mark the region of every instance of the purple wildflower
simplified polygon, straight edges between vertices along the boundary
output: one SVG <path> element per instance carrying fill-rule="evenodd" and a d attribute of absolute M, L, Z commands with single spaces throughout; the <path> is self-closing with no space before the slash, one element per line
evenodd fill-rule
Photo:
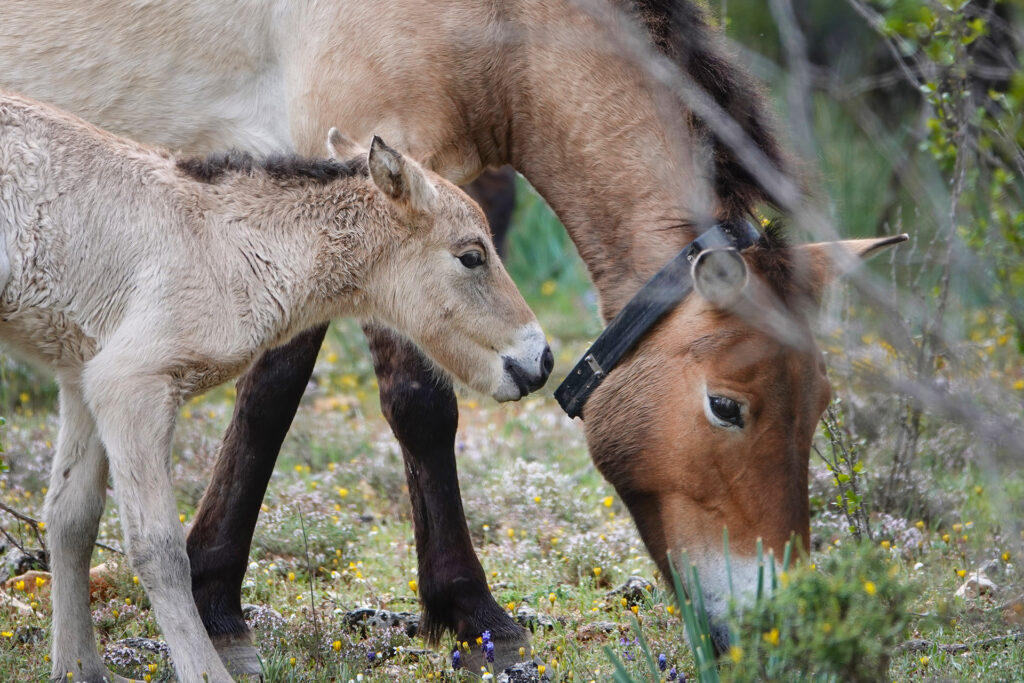
<path fill-rule="evenodd" d="M 484 630 L 481 636 L 482 642 L 485 645 L 491 642 L 491 632 L 488 630 Z"/>
<path fill-rule="evenodd" d="M 374 651 L 371 650 L 367 652 L 367 657 L 368 663 L 372 664 L 375 660 L 376 659 L 376 655 Z"/>
<path fill-rule="evenodd" d="M 493 643 L 488 640 L 484 642 L 482 647 L 484 654 L 488 663 L 494 663 L 495 653 L 495 648 Z"/>
<path fill-rule="evenodd" d="M 660 671 L 664 672 L 667 667 L 667 659 L 665 654 L 659 654 L 658 659 L 658 666 Z"/>
<path fill-rule="evenodd" d="M 674 666 L 670 669 L 667 680 L 670 683 L 671 683 L 677 680 L 678 673 L 676 668 Z"/>
<path fill-rule="evenodd" d="M 453 669 L 458 670 L 461 666 L 461 654 L 458 649 L 455 649 L 452 654 L 452 665 Z"/>

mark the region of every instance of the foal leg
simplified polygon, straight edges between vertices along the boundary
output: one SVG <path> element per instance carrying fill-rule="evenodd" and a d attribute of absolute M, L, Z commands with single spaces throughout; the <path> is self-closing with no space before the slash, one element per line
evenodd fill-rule
<path fill-rule="evenodd" d="M 446 630 L 454 631 L 460 640 L 474 643 L 483 631 L 490 630 L 495 647 L 495 671 L 519 660 L 520 647 L 529 648 L 529 640 L 525 630 L 516 624 L 491 596 L 484 571 L 473 549 L 464 514 L 457 476 L 454 447 L 458 416 L 455 394 L 448 385 L 437 383 L 430 364 L 413 345 L 383 328 L 368 326 L 364 329 L 368 337 L 379 385 L 382 410 L 402 448 L 411 503 L 418 559 L 418 583 L 422 604 L 421 633 L 428 642 L 436 643 Z M 469 671 L 478 672 L 483 660 L 478 648 L 467 663 Z"/>
<path fill-rule="evenodd" d="M 126 353 L 118 354 L 105 350 L 92 360 L 86 372 L 85 395 L 108 455 L 129 560 L 141 580 L 155 610 L 157 621 L 169 646 L 178 679 L 184 683 L 214 682 L 229 683 L 233 680 L 224 667 L 205 630 L 192 597 L 189 562 L 170 477 L 170 454 L 175 412 L 178 406 L 166 378 L 158 374 L 144 374 L 134 370 L 140 364 Z"/>
<path fill-rule="evenodd" d="M 51 680 L 67 681 L 69 672 L 75 681 L 95 682 L 121 680 L 106 669 L 97 650 L 90 610 L 89 573 L 91 556 L 106 498 L 107 463 L 92 417 L 85 404 L 77 378 L 62 378 L 60 382 L 60 427 L 45 505 L 44 518 L 47 524 L 52 576 L 52 595 L 53 619 L 51 657 Z"/>
<path fill-rule="evenodd" d="M 192 593 L 206 629 L 230 671 L 236 674 L 259 673 L 261 669 L 256 649 L 241 610 L 241 588 L 248 563 L 249 551 L 259 511 L 279 450 L 291 423 L 313 369 L 317 354 L 327 329 L 325 325 L 304 332 L 285 345 L 265 353 L 237 383 L 237 397 L 233 417 L 221 445 L 212 476 L 187 539 L 187 547 L 191 565 Z"/>

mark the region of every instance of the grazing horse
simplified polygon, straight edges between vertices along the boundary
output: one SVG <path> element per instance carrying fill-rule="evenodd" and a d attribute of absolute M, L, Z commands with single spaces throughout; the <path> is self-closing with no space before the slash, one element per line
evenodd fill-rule
<path fill-rule="evenodd" d="M 96 650 L 89 609 L 88 564 L 104 504 L 108 465 L 112 475 L 129 559 L 150 596 L 181 681 L 232 681 L 202 624 L 192 597 L 184 533 L 178 519 L 168 466 L 175 415 L 185 400 L 241 373 L 259 354 L 322 321 L 346 315 L 376 320 L 415 340 L 440 366 L 471 387 L 501 401 L 517 399 L 544 383 L 554 362 L 543 333 L 494 252 L 482 212 L 459 189 L 374 138 L 369 152 L 341 162 L 280 158 L 260 162 L 243 153 L 188 160 L 108 134 L 51 107 L 0 92 L 0 338 L 31 359 L 55 370 L 60 388 L 60 433 L 46 503 L 53 575 L 53 680 L 113 681 Z M 353 147 L 332 130 L 331 147 Z"/>
<path fill-rule="evenodd" d="M 55 102 L 94 122 L 139 139 L 194 151 L 229 146 L 261 151 L 292 149 L 308 154 L 321 147 L 321 131 L 338 124 L 360 141 L 376 131 L 452 182 L 465 183 L 488 167 L 509 163 L 526 177 L 554 209 L 574 242 L 600 295 L 600 315 L 610 320 L 660 267 L 711 222 L 741 219 L 770 197 L 707 118 L 675 86 L 682 74 L 722 113 L 773 178 L 790 178 L 789 165 L 776 140 L 767 103 L 752 78 L 727 55 L 696 3 L 685 0 L 379 0 L 374 3 L 253 0 L 182 0 L 166 3 L 7 0 L 0 9 L 0 84 Z M 758 537 L 777 552 L 792 533 L 808 540 L 809 508 L 806 484 L 811 436 L 828 394 L 807 311 L 829 276 L 829 253 L 874 252 L 874 244 L 793 248 L 767 238 L 744 251 L 751 294 L 789 323 L 769 328 L 691 296 L 655 326 L 587 401 L 584 427 L 593 459 L 627 504 L 655 561 L 665 570 L 668 554 L 687 553 L 700 566 L 707 603 L 719 611 L 727 593 L 720 542 L 723 525 L 730 528 L 734 568 L 752 562 Z M 453 456 L 458 414 L 453 390 L 433 380 L 430 365 L 411 344 L 380 326 L 366 328 L 379 382 L 382 410 L 403 449 L 420 570 L 421 632 L 432 642 L 447 630 L 472 643 L 484 629 L 491 629 L 498 666 L 514 658 L 528 636 L 493 599 L 468 535 Z M 259 359 L 239 383 L 236 410 L 188 541 L 195 598 L 205 625 L 222 651 L 254 664 L 251 636 L 241 615 L 240 591 L 260 502 L 326 330 L 318 326 Z"/>

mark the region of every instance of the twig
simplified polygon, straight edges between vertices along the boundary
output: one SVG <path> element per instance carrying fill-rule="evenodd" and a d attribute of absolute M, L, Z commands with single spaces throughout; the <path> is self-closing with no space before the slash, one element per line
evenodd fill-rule
<path fill-rule="evenodd" d="M 979 640 L 972 643 L 938 644 L 933 641 L 918 639 L 914 639 L 904 642 L 899 648 L 900 652 L 922 653 L 933 649 L 952 654 L 957 654 L 976 649 L 981 649 L 1000 644 L 1016 642 L 1024 642 L 1024 631 L 1018 631 L 1005 635 Z"/>
<path fill-rule="evenodd" d="M 16 518 L 29 524 L 33 529 L 43 551 L 47 553 L 47 548 L 43 539 L 40 526 L 42 522 L 33 518 L 10 507 L 3 503 L 0 503 L 0 511 L 4 511 Z M 95 546 L 122 556 L 126 555 L 123 551 L 98 541 L 94 541 Z M 20 544 L 15 541 L 5 529 L 0 528 L 6 537 L 23 552 L 28 552 Z"/>

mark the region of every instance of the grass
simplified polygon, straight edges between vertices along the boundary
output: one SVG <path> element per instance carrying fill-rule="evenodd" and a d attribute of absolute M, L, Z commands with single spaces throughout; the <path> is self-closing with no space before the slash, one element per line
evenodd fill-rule
<path fill-rule="evenodd" d="M 417 611 L 415 547 L 399 451 L 378 411 L 374 382 L 354 327 L 344 324 L 332 332 L 275 473 L 256 534 L 242 600 L 257 606 L 251 614 L 270 681 L 346 681 L 362 674 L 364 681 L 469 679 L 450 668 L 451 641 L 433 652 L 400 630 L 366 631 L 347 626 L 344 613 L 363 606 L 413 612 Z M 496 599 L 514 613 L 526 606 L 546 620 L 533 634 L 534 653 L 552 680 L 666 680 L 672 669 L 694 678 L 698 671 L 684 634 L 684 619 L 667 593 L 656 587 L 628 600 L 609 592 L 633 575 L 657 584 L 654 569 L 623 506 L 589 461 L 580 430 L 559 412 L 547 391 L 508 407 L 462 395 L 458 451 L 468 523 Z M 794 591 L 734 624 L 741 654 L 723 659 L 715 674 L 728 681 L 793 674 L 793 665 L 822 655 L 823 625 L 885 645 L 887 674 L 897 680 L 929 680 L 933 678 L 1023 680 L 1024 643 L 1002 644 L 961 654 L 942 652 L 941 644 L 968 643 L 1021 628 L 1019 612 L 992 609 L 1021 590 L 1021 537 L 1007 511 L 1017 514 L 1024 495 L 1024 475 L 1011 466 L 996 473 L 982 463 L 962 461 L 960 466 L 933 470 L 925 494 L 956 501 L 930 520 L 876 515 L 875 553 L 868 562 L 848 559 L 851 537 L 827 502 L 831 476 L 818 461 L 812 461 L 812 492 L 819 489 L 812 532 L 822 545 L 788 579 Z M 160 637 L 143 592 L 124 563 L 116 570 L 108 596 L 93 605 L 99 641 L 124 674 L 166 681 L 171 669 L 160 655 L 116 645 L 128 637 Z M 6 504 L 36 516 L 40 511 L 57 422 L 52 410 L 34 403 L 14 408 L 4 434 L 10 471 L 0 476 L 0 495 Z M 230 418 L 233 389 L 223 388 L 189 403 L 182 411 L 172 462 L 185 526 L 191 519 L 215 455 L 216 440 Z M 38 606 L 32 615 L 4 614 L 0 643 L 0 680 L 42 680 L 47 674 L 49 607 L 47 591 L 30 585 L 9 592 Z M 812 599 L 845 594 L 855 605 L 898 595 L 900 627 L 887 635 L 863 629 L 889 613 L 883 607 L 842 620 L 836 606 L 818 609 Z M 966 601 L 952 597 L 964 572 L 992 559 L 998 560 L 992 577 L 1004 588 L 999 596 Z M 121 534 L 111 505 L 101 526 L 101 540 L 117 548 Z M 932 641 L 925 651 L 900 653 L 892 645 L 912 637 Z M 28 531 L 4 517 L 4 528 L 28 542 Z M 868 471 L 879 468 L 880 450 L 868 447 Z M 927 462 L 941 463 L 952 454 L 927 451 Z M 585 342 L 568 338 L 565 348 L 574 356 Z M 111 552 L 97 549 L 94 564 L 111 559 Z M 784 620 L 801 603 L 803 618 Z M 876 587 L 875 595 L 864 592 L 867 581 Z M 555 374 L 570 367 L 560 359 Z"/>
<path fill-rule="evenodd" d="M 972 456 L 970 432 L 936 423 L 927 426 L 917 471 L 924 473 L 893 508 L 871 515 L 874 541 L 856 546 L 833 500 L 835 477 L 817 458 L 811 461 L 812 535 L 817 544 L 807 559 L 785 574 L 775 598 L 733 620 L 734 648 L 715 664 L 699 641 L 699 614 L 680 610 L 660 583 L 627 512 L 590 463 L 580 429 L 560 412 L 549 394 L 599 327 L 589 286 L 558 223 L 535 196 L 528 194 L 518 209 L 527 229 L 513 234 L 512 254 L 524 253 L 517 241 L 544 243 L 541 253 L 511 258 L 510 270 L 554 337 L 557 369 L 546 390 L 515 405 L 502 405 L 463 394 L 457 448 L 467 520 L 496 599 L 512 613 L 534 613 L 533 653 L 552 681 L 669 680 L 673 672 L 693 678 L 700 672 L 691 652 L 702 650 L 704 680 L 850 679 L 849 647 L 880 674 L 899 680 L 962 679 L 1023 680 L 1024 643 L 1004 643 L 955 654 L 941 648 L 1019 631 L 1024 615 L 1009 600 L 1021 593 L 1023 475 L 1011 460 L 995 461 Z M 416 557 L 400 452 L 380 414 L 373 371 L 358 324 L 343 321 L 333 326 L 271 482 L 254 540 L 243 594 L 269 681 L 469 680 L 450 666 L 454 640 L 433 651 L 401 630 L 352 627 L 344 616 L 360 606 L 417 612 Z M 8 421 L 3 433 L 8 471 L 0 475 L 0 498 L 11 507 L 39 517 L 57 428 L 51 385 L 19 366 L 5 364 Z M 172 671 L 162 654 L 126 647 L 124 639 L 160 637 L 146 598 L 127 564 L 120 562 L 106 594 L 92 605 L 99 642 L 120 674 L 167 681 Z M 228 385 L 184 405 L 175 442 L 172 467 L 184 525 L 192 518 L 215 457 L 217 440 L 230 419 L 235 390 Z M 0 680 L 42 680 L 48 675 L 49 589 L 30 584 L 7 591 L 35 608 L 31 615 L 4 612 L 0 632 Z M 1022 360 L 1003 339 L 998 314 L 965 317 L 967 343 L 977 347 L 978 376 L 1017 397 L 1024 388 Z M 858 362 L 878 365 L 891 362 L 891 349 L 879 336 L 825 329 L 823 347 L 859 353 Z M 894 436 L 876 429 L 873 438 L 858 441 L 866 498 L 879 486 Z M 994 559 L 993 578 L 1003 589 L 998 595 L 965 600 L 952 596 L 966 572 Z M 883 414 L 892 400 L 837 375 L 836 391 L 857 407 L 859 417 Z M 119 548 L 120 532 L 113 506 L 107 506 L 99 540 Z M 612 591 L 632 576 L 642 576 L 652 586 L 628 597 Z M 22 543 L 33 544 L 26 526 L 3 516 L 3 527 Z M 912 637 L 929 641 L 922 651 L 901 651 L 896 645 Z M 93 564 L 121 559 L 97 548 Z"/>

